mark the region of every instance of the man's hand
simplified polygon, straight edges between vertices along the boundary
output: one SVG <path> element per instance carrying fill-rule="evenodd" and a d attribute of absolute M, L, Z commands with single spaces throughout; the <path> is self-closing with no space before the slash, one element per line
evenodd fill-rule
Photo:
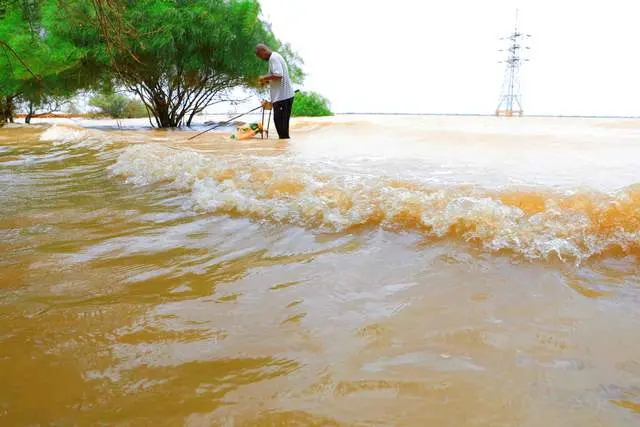
<path fill-rule="evenodd" d="M 266 100 L 263 100 L 261 103 L 262 107 L 267 110 L 270 110 L 272 107 L 272 103 Z"/>
<path fill-rule="evenodd" d="M 260 85 L 264 85 L 268 82 L 272 80 L 274 80 L 278 81 L 282 79 L 282 76 L 273 74 L 268 74 L 270 75 L 264 75 L 259 77 L 258 80 Z"/>

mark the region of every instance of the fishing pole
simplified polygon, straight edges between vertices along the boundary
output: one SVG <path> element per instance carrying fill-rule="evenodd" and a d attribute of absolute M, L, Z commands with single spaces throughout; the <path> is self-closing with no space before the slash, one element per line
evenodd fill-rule
<path fill-rule="evenodd" d="M 268 138 L 268 134 L 271 116 L 272 105 L 268 108 L 266 108 L 263 102 L 261 105 L 251 110 L 236 116 L 224 122 L 219 123 L 208 129 L 187 139 L 187 140 L 191 140 L 203 134 L 223 125 L 228 124 L 232 121 L 243 116 L 248 114 L 261 108 L 263 108 L 262 117 L 262 126 L 264 126 L 264 109 L 268 109 L 269 109 L 269 113 L 267 129 L 266 133 Z M 294 95 L 299 93 L 301 90 L 295 90 Z M 264 129 L 261 133 L 264 139 Z"/>
<path fill-rule="evenodd" d="M 248 114 L 261 108 L 263 108 L 263 104 L 251 110 L 234 117 L 224 122 L 219 123 L 212 127 L 206 130 L 187 139 L 187 140 L 191 140 L 203 134 L 223 125 L 228 124 L 232 121 L 243 116 Z"/>

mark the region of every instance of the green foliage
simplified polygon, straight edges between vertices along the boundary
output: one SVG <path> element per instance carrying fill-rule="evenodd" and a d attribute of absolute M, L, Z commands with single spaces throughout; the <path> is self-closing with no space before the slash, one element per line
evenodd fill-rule
<path fill-rule="evenodd" d="M 148 113 L 146 108 L 143 102 L 138 99 L 130 99 L 125 108 L 125 112 L 124 113 L 126 118 L 139 118 L 148 117 Z"/>
<path fill-rule="evenodd" d="M 89 105 L 98 109 L 100 114 L 116 119 L 124 118 L 125 114 L 125 110 L 128 102 L 128 98 L 122 95 L 113 93 L 113 94 L 104 95 L 100 94 L 93 97 L 89 100 Z"/>
<path fill-rule="evenodd" d="M 255 87 L 258 76 L 264 73 L 265 63 L 255 56 L 255 45 L 263 41 L 277 50 L 281 45 L 264 22 L 260 18 L 260 4 L 255 0 L 196 0 L 186 1 L 164 0 L 140 0 L 128 3 L 122 12 L 125 31 L 119 33 L 122 48 L 109 50 L 112 67 L 117 70 L 116 83 L 137 94 L 153 114 L 158 127 L 173 127 L 190 124 L 193 117 L 208 106 L 226 99 L 230 89 L 241 86 Z M 298 65 L 299 60 L 288 47 L 287 52 L 295 76 L 301 78 Z M 77 33 L 78 28 L 71 28 L 70 32 Z"/>
<path fill-rule="evenodd" d="M 141 101 L 132 99 L 121 94 L 115 93 L 111 93 L 107 94 L 99 94 L 93 97 L 89 101 L 89 105 L 98 109 L 98 115 L 107 116 L 115 119 L 147 117 L 147 112 L 145 106 Z"/>
<path fill-rule="evenodd" d="M 326 98 L 315 92 L 298 92 L 295 97 L 292 108 L 292 116 L 297 117 L 308 117 L 329 116 L 333 115 L 330 109 L 329 102 Z"/>
<path fill-rule="evenodd" d="M 60 23 L 61 9 L 61 0 L 28 0 L 11 2 L 4 0 L 0 6 L 4 10 L 0 17 L 0 96 L 10 100 L 14 104 L 19 103 L 28 104 L 30 110 L 36 110 L 49 104 L 51 99 L 71 98 L 80 88 L 97 87 L 106 70 L 103 66 L 96 66 L 95 53 L 90 46 L 78 45 L 72 40 L 59 34 L 55 29 L 64 25 L 71 26 L 69 22 Z M 8 118 L 0 114 L 0 122 Z"/>
<path fill-rule="evenodd" d="M 289 46 L 276 39 L 267 23 L 262 20 L 259 1 L 252 0 L 0 0 L 0 96 L 5 104 L 18 101 L 33 106 L 41 105 L 48 98 L 72 97 L 79 89 L 98 90 L 124 88 L 135 94 L 152 114 L 158 127 L 172 127 L 190 124 L 193 117 L 210 105 L 226 100 L 231 89 L 238 87 L 257 88 L 257 77 L 264 73 L 265 63 L 255 56 L 255 45 L 263 42 L 284 55 L 290 66 L 290 72 L 295 82 L 301 82 L 304 77 L 301 68 L 302 61 Z M 129 115 L 140 115 L 142 110 L 140 105 L 129 104 Z M 116 109 L 110 112 L 117 115 L 126 114 Z"/>

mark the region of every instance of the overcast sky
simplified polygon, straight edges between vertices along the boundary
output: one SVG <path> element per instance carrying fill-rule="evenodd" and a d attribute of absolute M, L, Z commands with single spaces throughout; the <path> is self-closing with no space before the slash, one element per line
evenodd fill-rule
<path fill-rule="evenodd" d="M 493 113 L 497 105 L 504 74 L 504 65 L 497 62 L 504 57 L 497 50 L 507 46 L 498 39 L 513 30 L 516 6 L 519 10 L 521 31 L 533 35 L 529 40 L 528 63 L 521 69 L 521 84 L 525 114 L 640 115 L 640 2 L 636 0 L 579 1 L 569 0 L 396 0 L 390 1 L 352 0 L 261 0 L 264 17 L 271 22 L 277 37 L 291 44 L 303 59 L 308 76 L 301 89 L 318 91 L 330 99 L 334 112 L 480 113 Z"/>

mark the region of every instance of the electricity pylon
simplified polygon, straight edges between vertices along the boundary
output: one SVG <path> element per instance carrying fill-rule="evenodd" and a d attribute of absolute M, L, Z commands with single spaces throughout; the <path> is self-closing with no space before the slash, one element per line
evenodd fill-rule
<path fill-rule="evenodd" d="M 521 97 L 520 86 L 519 71 L 522 63 L 530 60 L 522 58 L 521 53 L 523 49 L 531 49 L 527 46 L 524 46 L 524 41 L 532 35 L 520 33 L 518 25 L 518 12 L 516 9 L 516 21 L 514 31 L 509 36 L 499 39 L 509 41 L 509 45 L 508 49 L 501 49 L 500 52 L 508 52 L 507 59 L 498 63 L 506 63 L 505 74 L 499 102 L 496 112 L 497 116 L 503 115 L 509 117 L 515 114 L 522 116 L 523 112 Z"/>

